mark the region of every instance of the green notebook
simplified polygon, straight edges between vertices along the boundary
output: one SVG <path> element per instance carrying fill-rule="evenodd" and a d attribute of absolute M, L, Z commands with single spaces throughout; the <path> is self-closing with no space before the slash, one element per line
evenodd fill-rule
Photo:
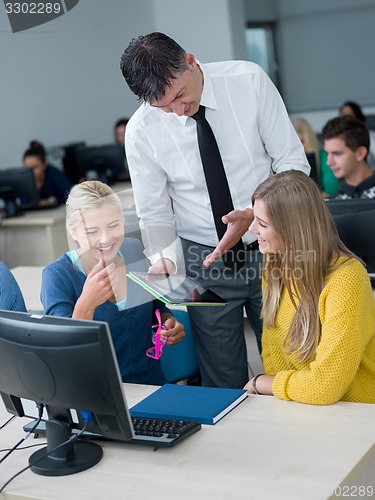
<path fill-rule="evenodd" d="M 204 288 L 197 282 L 184 275 L 175 274 L 167 276 L 164 274 L 155 274 L 143 272 L 129 272 L 127 276 L 145 289 L 155 297 L 168 305 L 195 306 L 223 306 L 228 302 L 211 290 Z"/>

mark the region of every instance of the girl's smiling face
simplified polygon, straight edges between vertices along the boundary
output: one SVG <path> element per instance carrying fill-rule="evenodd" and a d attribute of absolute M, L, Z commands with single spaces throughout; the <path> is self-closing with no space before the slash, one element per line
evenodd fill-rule
<path fill-rule="evenodd" d="M 257 236 L 259 245 L 259 250 L 262 254 L 271 253 L 282 253 L 284 250 L 284 246 L 280 238 L 269 222 L 269 221 L 265 205 L 262 199 L 256 199 L 253 206 L 254 220 L 248 229 Z"/>
<path fill-rule="evenodd" d="M 115 260 L 117 254 L 124 240 L 124 220 L 121 211 L 116 207 L 105 203 L 99 208 L 90 208 L 82 212 L 82 223 L 77 227 L 72 235 L 79 245 L 78 255 L 85 254 L 85 258 L 97 262 L 102 257 L 107 265 Z"/>

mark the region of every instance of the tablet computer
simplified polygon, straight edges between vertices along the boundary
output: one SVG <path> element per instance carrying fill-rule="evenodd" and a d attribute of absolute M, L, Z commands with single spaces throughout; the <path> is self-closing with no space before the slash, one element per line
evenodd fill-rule
<path fill-rule="evenodd" d="M 145 289 L 155 297 L 168 305 L 197 306 L 223 306 L 228 302 L 211 290 L 203 287 L 196 281 L 184 275 L 175 274 L 167 276 L 166 274 L 154 274 L 146 272 L 129 272 L 127 276 Z"/>

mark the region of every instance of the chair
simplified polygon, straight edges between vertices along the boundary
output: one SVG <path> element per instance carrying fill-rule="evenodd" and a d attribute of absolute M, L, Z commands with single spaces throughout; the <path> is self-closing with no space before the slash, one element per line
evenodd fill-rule
<path fill-rule="evenodd" d="M 163 354 L 160 360 L 161 362 L 161 367 L 168 383 L 175 383 L 186 380 L 191 381 L 192 385 L 195 380 L 200 377 L 197 352 L 195 346 L 189 318 L 187 311 L 177 309 L 172 311 L 174 316 L 180 323 L 184 324 L 186 334 L 184 338 L 181 342 L 174 346 L 166 345 L 163 350 Z"/>
<path fill-rule="evenodd" d="M 335 199 L 327 201 L 327 205 L 340 236 L 345 245 L 354 253 L 366 262 L 368 272 L 375 273 L 375 199 L 357 198 L 353 199 Z"/>

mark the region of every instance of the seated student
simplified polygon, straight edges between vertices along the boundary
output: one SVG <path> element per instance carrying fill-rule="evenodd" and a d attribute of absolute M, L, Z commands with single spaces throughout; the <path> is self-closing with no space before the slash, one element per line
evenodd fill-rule
<path fill-rule="evenodd" d="M 40 205 L 49 205 L 64 204 L 71 187 L 71 184 L 62 172 L 55 167 L 47 164 L 45 150 L 43 145 L 36 141 L 31 141 L 29 149 L 26 150 L 23 156 L 23 163 L 24 167 L 33 169 L 36 186 L 40 193 Z"/>
<path fill-rule="evenodd" d="M 16 280 L 11 272 L 4 263 L 0 259 L 0 309 L 5 310 L 27 312 L 24 300 L 20 289 L 18 284 Z"/>
<path fill-rule="evenodd" d="M 129 120 L 128 118 L 120 118 L 115 124 L 114 130 L 115 134 L 115 142 L 122 146 L 125 147 L 125 133 L 127 124 Z"/>
<path fill-rule="evenodd" d="M 324 197 L 332 196 L 337 192 L 339 181 L 336 179 L 326 161 L 326 156 L 324 151 L 320 146 L 317 136 L 308 122 L 308 121 L 301 117 L 293 117 L 291 121 L 302 143 L 306 154 L 314 154 L 317 171 L 318 183 L 322 191 Z M 312 178 L 312 171 L 310 175 Z"/>
<path fill-rule="evenodd" d="M 41 300 L 46 314 L 73 318 L 104 321 L 109 324 L 122 378 L 126 382 L 161 385 L 165 382 L 159 362 L 146 356 L 146 350 L 152 346 L 152 325 L 156 324 L 155 310 L 160 309 L 161 318 L 166 327 L 161 331 L 164 336 L 168 332 L 168 344 L 177 344 L 185 334 L 183 325 L 177 321 L 163 303 L 155 300 L 140 287 L 126 278 L 126 273 L 132 270 L 147 271 L 148 266 L 145 261 L 140 241 L 132 238 L 124 238 L 124 221 L 119 197 L 106 185 L 98 181 L 86 181 L 73 187 L 66 203 L 66 224 L 67 230 L 75 241 L 77 248 L 63 255 L 43 270 Z"/>
<path fill-rule="evenodd" d="M 314 181 L 298 171 L 286 171 L 270 177 L 257 187 L 252 198 L 255 219 L 249 229 L 258 236 L 259 250 L 264 255 L 263 270 L 263 293 L 262 316 L 263 320 L 262 355 L 265 373 L 252 378 L 245 386 L 248 392 L 275 396 L 281 399 L 310 404 L 325 405 L 341 401 L 375 403 L 375 305 L 369 278 L 363 263 L 346 248 L 339 238 L 319 189 Z"/>
<path fill-rule="evenodd" d="M 331 168 L 336 178 L 341 179 L 338 191 L 334 197 L 340 199 L 363 198 L 375 198 L 375 174 L 369 167 L 366 160 L 369 147 L 369 135 L 367 125 L 363 122 L 351 116 L 335 117 L 328 121 L 323 129 L 324 148 L 328 155 L 328 164 Z"/>
<path fill-rule="evenodd" d="M 346 101 L 340 106 L 339 111 L 339 116 L 347 116 L 345 115 L 353 116 L 366 124 L 366 119 L 364 115 L 360 106 L 356 102 L 350 101 Z M 375 170 L 375 131 L 370 129 L 369 128 L 370 143 L 369 147 L 369 151 L 367 159 L 367 163 L 372 170 Z"/>
<path fill-rule="evenodd" d="M 127 124 L 129 120 L 128 118 L 121 118 L 115 123 L 114 130 L 115 142 L 123 148 L 124 158 L 125 172 L 118 173 L 116 180 L 119 181 L 126 181 L 130 180 L 130 176 L 129 172 L 126 158 L 125 145 L 125 133 Z"/>

